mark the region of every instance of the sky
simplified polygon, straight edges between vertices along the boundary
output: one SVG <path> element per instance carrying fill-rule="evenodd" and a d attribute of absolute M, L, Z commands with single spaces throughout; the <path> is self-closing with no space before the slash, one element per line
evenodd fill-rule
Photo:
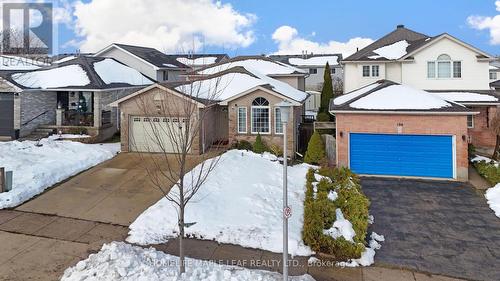
<path fill-rule="evenodd" d="M 300 53 L 304 51 L 316 53 L 342 53 L 345 57 L 395 29 L 396 25 L 403 24 L 408 28 L 432 36 L 446 32 L 493 55 L 500 55 L 500 0 L 394 0 L 376 1 L 360 0 L 356 1 L 340 0 L 254 0 L 224 1 L 200 0 L 84 0 L 80 1 L 56 0 L 55 18 L 58 24 L 58 53 L 71 53 L 78 49 L 82 52 L 94 52 L 114 42 L 137 45 L 150 46 L 169 53 L 186 53 L 193 50 L 199 53 L 227 53 L 231 55 Z"/>

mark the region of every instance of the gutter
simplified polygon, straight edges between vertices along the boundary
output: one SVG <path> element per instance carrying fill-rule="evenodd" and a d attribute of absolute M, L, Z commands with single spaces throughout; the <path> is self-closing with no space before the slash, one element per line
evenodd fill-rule
<path fill-rule="evenodd" d="M 329 113 L 332 114 L 338 113 L 353 114 L 381 114 L 402 115 L 476 115 L 480 113 L 481 112 L 457 112 L 437 111 L 432 111 L 434 112 L 428 111 L 424 112 L 410 111 L 380 111 L 382 110 L 376 111 L 367 111 L 345 110 L 330 110 Z"/>

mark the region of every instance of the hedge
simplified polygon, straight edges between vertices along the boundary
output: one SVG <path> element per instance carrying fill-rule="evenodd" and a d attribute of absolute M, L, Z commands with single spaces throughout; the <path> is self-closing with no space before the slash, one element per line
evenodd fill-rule
<path fill-rule="evenodd" d="M 365 249 L 367 231 L 368 227 L 368 211 L 370 203 L 368 198 L 363 194 L 360 183 L 359 178 L 347 168 L 321 168 L 318 170 L 310 169 L 306 176 L 306 191 L 304 205 L 304 222 L 302 236 L 304 243 L 309 246 L 314 251 L 327 254 L 332 257 L 335 261 L 345 261 L 356 258 L 360 258 L 361 254 Z M 356 234 L 354 238 L 354 243 L 346 240 L 342 237 L 335 239 L 328 235 L 323 234 L 323 230 L 331 228 L 336 218 L 335 209 L 340 208 L 346 219 L 350 221 Z M 317 184 L 317 191 L 314 197 L 314 191 L 315 173 L 317 173 L 330 179 L 330 180 L 323 178 Z M 334 202 L 328 199 L 328 193 L 333 190 L 337 193 L 338 197 Z"/>
<path fill-rule="evenodd" d="M 489 163 L 485 161 L 475 161 L 477 162 L 473 162 L 473 165 L 481 176 L 485 178 L 490 184 L 495 185 L 500 182 L 500 167 L 497 167 L 493 161 Z"/>

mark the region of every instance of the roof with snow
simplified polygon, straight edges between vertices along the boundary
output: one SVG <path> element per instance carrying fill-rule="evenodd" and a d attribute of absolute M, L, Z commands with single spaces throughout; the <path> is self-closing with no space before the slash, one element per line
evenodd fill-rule
<path fill-rule="evenodd" d="M 210 75 L 200 76 L 195 81 L 185 81 L 170 83 L 161 83 L 165 86 L 202 102 L 208 100 L 221 102 L 230 100 L 240 95 L 257 88 L 261 87 L 274 92 L 278 95 L 296 102 L 301 103 L 309 96 L 306 92 L 301 91 L 293 87 L 288 84 L 269 77 L 256 71 L 253 72 L 242 66 L 236 66 Z"/>
<path fill-rule="evenodd" d="M 346 62 L 353 61 L 388 61 L 400 59 L 422 47 L 432 43 L 440 38 L 445 37 L 451 38 L 456 41 L 460 42 L 479 53 L 484 57 L 490 57 L 489 55 L 453 37 L 446 33 L 443 33 L 436 36 L 430 36 L 405 28 L 404 25 L 398 25 L 396 29 L 378 40 L 348 57 L 342 60 Z"/>
<path fill-rule="evenodd" d="M 325 66 L 328 61 L 330 66 L 338 65 L 342 59 L 342 54 L 338 53 L 339 54 L 314 54 L 282 55 L 270 55 L 269 58 L 277 61 L 295 66 L 314 66 L 321 67 Z"/>
<path fill-rule="evenodd" d="M 472 104 L 479 105 L 483 104 L 486 105 L 499 105 L 500 103 L 499 96 L 492 90 L 485 90 L 471 91 L 467 90 L 459 91 L 455 90 L 451 91 L 435 91 L 429 90 L 429 92 L 442 98 L 446 100 L 459 103 L 464 105 L 468 105 Z"/>
<path fill-rule="evenodd" d="M 35 70 L 49 65 L 49 58 L 40 58 L 36 59 L 17 56 L 7 55 L 0 55 L 0 72 L 9 71 L 26 71 Z"/>
<path fill-rule="evenodd" d="M 417 89 L 386 80 L 381 80 L 361 88 L 338 97 L 330 101 L 330 112 L 395 112 L 427 112 L 470 113 L 469 109 L 455 102 L 443 99 L 439 96 L 426 91 Z"/>
<path fill-rule="evenodd" d="M 173 57 L 179 62 L 185 65 L 190 66 L 201 66 L 208 65 L 216 63 L 220 63 L 222 61 L 229 59 L 229 56 L 226 54 L 176 54 L 174 55 L 168 55 L 172 57 Z"/>
<path fill-rule="evenodd" d="M 27 72 L 10 72 L 2 76 L 7 80 L 22 89 L 107 89 L 149 85 L 154 82 L 136 70 L 125 65 L 111 58 L 105 58 L 84 56 L 80 56 L 73 59 L 67 60 L 51 66 Z"/>
<path fill-rule="evenodd" d="M 241 66 L 253 73 L 258 72 L 265 75 L 272 76 L 302 75 L 304 75 L 307 73 L 303 70 L 281 62 L 279 62 L 263 56 L 238 56 L 219 63 L 201 68 L 191 73 L 193 75 L 199 74 L 204 75 L 209 75 L 214 74 L 221 71 L 229 69 L 233 67 Z"/>
<path fill-rule="evenodd" d="M 500 89 L 500 80 L 496 80 L 496 81 L 490 83 L 490 86 L 497 89 Z"/>
<path fill-rule="evenodd" d="M 188 66 L 178 61 L 175 56 L 168 55 L 156 49 L 148 47 L 137 46 L 122 44 L 114 43 L 103 50 L 103 51 L 110 47 L 115 46 L 126 51 L 155 66 L 159 68 L 177 68 L 182 69 L 189 68 Z M 98 55 L 102 50 L 96 54 Z"/>

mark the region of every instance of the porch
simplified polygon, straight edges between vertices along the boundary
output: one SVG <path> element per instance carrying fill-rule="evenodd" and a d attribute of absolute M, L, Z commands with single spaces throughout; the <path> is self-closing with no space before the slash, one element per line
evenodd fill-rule
<path fill-rule="evenodd" d="M 65 92 L 61 91 L 57 91 L 56 126 L 61 127 L 97 127 L 97 128 L 109 126 L 112 124 L 112 110 L 103 110 L 101 102 L 100 92 L 70 91 Z"/>

